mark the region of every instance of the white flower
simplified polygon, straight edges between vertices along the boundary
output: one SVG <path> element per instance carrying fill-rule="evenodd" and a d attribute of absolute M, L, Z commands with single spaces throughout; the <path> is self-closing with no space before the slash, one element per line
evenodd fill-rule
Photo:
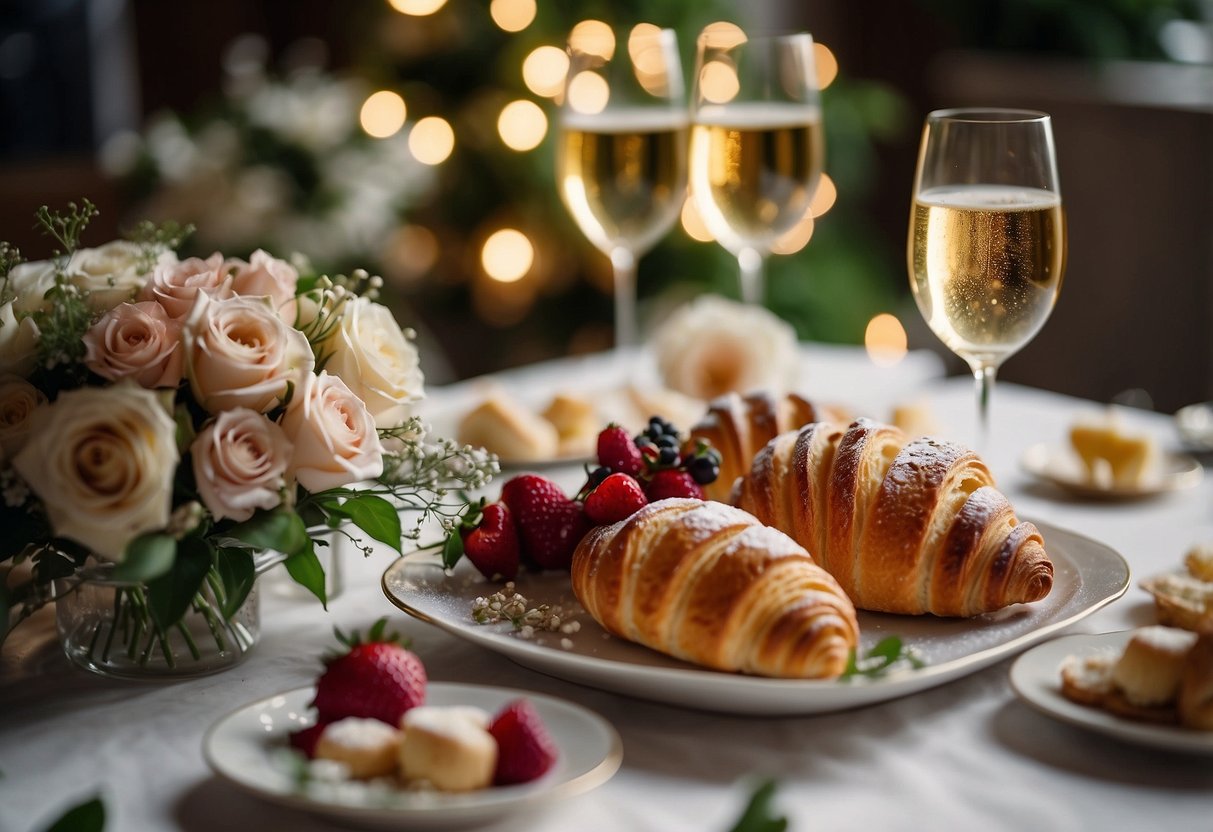
<path fill-rule="evenodd" d="M 8 288 L 15 294 L 11 305 L 15 313 L 28 314 L 48 308 L 49 304 L 45 297 L 46 293 L 55 285 L 55 265 L 51 260 L 25 262 L 14 267 L 10 272 L 8 278 Z"/>
<path fill-rule="evenodd" d="M 364 402 L 374 418 L 377 428 L 391 428 L 402 424 L 411 414 L 410 405 L 423 398 L 423 375 L 419 367 L 418 351 L 402 331 L 389 309 L 364 297 L 359 297 L 343 306 L 339 325 L 323 345 L 321 355 L 332 353 L 325 368 L 341 378 Z"/>
<path fill-rule="evenodd" d="M 103 388 L 83 388 L 62 393 L 55 402 L 39 412 L 34 432 L 14 460 L 14 466 L 44 505 L 55 535 L 72 539 L 109 559 L 122 560 L 127 544 L 139 534 L 164 528 L 170 515 L 173 481 L 178 461 L 175 424 L 154 392 L 125 383 Z"/>
<path fill-rule="evenodd" d="M 108 311 L 120 303 L 131 300 L 143 285 L 145 276 L 140 268 L 141 250 L 139 246 L 128 241 L 116 240 L 96 248 L 79 249 L 73 253 L 65 270 L 69 280 L 86 293 L 90 307 L 95 311 Z"/>
<path fill-rule="evenodd" d="M 42 392 L 21 377 L 14 375 L 0 375 L 0 459 L 9 459 L 22 448 L 34 423 L 31 417 L 38 406 L 45 404 L 46 399 Z"/>
<path fill-rule="evenodd" d="M 27 378 L 37 364 L 37 346 L 40 332 L 32 317 L 15 318 L 13 301 L 0 306 L 0 374 L 13 374 Z"/>
<path fill-rule="evenodd" d="M 661 376 L 668 387 L 682 393 L 702 399 L 710 399 L 729 392 L 745 393 L 760 389 L 780 392 L 794 382 L 798 363 L 798 346 L 794 328 L 764 308 L 707 294 L 680 308 L 663 323 L 653 338 L 652 346 Z"/>

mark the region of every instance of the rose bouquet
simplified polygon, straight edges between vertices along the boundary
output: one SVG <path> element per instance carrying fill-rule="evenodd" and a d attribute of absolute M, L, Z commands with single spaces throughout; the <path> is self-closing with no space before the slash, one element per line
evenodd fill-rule
<path fill-rule="evenodd" d="M 0 243 L 0 567 L 0 635 L 47 600 L 84 588 L 98 575 L 119 583 L 109 614 L 90 636 L 90 653 L 120 651 L 145 662 L 156 655 L 173 665 L 177 647 L 197 654 L 196 640 L 181 621 L 189 613 L 199 614 L 217 640 L 240 637 L 227 628 L 252 589 L 263 553 L 275 552 L 291 576 L 325 602 L 325 575 L 316 551 L 334 533 L 346 535 L 367 553 L 373 540 L 400 551 L 402 538 L 416 537 L 426 520 L 457 517 L 466 505 L 462 489 L 482 486 L 497 470 L 493 457 L 443 440 L 430 441 L 409 408 L 423 395 L 423 380 L 410 336 L 375 299 L 379 280 L 362 272 L 333 278 L 309 274 L 305 261 L 287 262 L 257 250 L 248 261 L 222 257 L 178 259 L 174 251 L 187 229 L 142 225 L 130 239 L 82 249 L 79 237 L 96 210 L 87 200 L 63 213 L 40 209 L 37 222 L 60 246 L 51 260 L 24 263 L 15 248 Z M 416 513 L 412 529 L 402 526 L 401 510 Z"/>

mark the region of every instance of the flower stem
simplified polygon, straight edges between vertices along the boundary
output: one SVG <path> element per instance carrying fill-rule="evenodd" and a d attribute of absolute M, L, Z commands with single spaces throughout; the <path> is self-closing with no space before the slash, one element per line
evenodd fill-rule
<path fill-rule="evenodd" d="M 191 654 L 195 661 L 201 660 L 201 654 L 187 627 L 183 621 L 179 621 L 176 626 L 187 646 Z"/>

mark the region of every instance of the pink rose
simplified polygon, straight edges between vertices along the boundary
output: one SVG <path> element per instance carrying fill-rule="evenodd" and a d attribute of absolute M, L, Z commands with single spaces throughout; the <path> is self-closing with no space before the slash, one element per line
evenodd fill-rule
<path fill-rule="evenodd" d="M 172 319 L 160 304 L 148 300 L 136 303 L 124 303 L 115 307 L 94 324 L 83 337 L 86 350 L 85 364 L 94 372 L 112 381 L 130 377 L 144 388 L 177 387 L 183 376 L 183 354 L 180 323 Z"/>
<path fill-rule="evenodd" d="M 313 373 L 314 357 L 306 337 L 282 321 L 263 299 L 234 297 L 224 300 L 212 300 L 203 294 L 187 321 L 184 330 L 186 372 L 195 398 L 204 409 L 213 414 L 237 407 L 245 407 L 264 413 L 275 407 L 286 395 L 291 384 L 298 387 Z"/>
<path fill-rule="evenodd" d="M 226 261 L 224 271 L 232 277 L 232 289 L 237 296 L 268 297 L 273 307 L 282 319 L 289 324 L 294 324 L 296 317 L 296 289 L 298 281 L 298 271 L 286 261 L 278 259 L 259 249 L 252 254 L 249 262 L 233 258 Z"/>
<path fill-rule="evenodd" d="M 248 520 L 257 508 L 271 510 L 281 504 L 285 484 L 285 473 L 292 454 L 292 444 L 282 429 L 259 412 L 245 408 L 236 408 L 221 413 L 204 427 L 191 444 L 192 463 L 199 494 L 204 504 L 216 518 L 227 517 L 237 521 Z"/>
<path fill-rule="evenodd" d="M 296 392 L 283 418 L 282 427 L 296 446 L 291 468 L 295 478 L 305 488 L 313 493 L 376 477 L 383 471 L 383 449 L 376 431 L 374 420 L 362 400 L 353 393 L 339 377 L 322 372 L 317 376 L 310 376 Z"/>
<path fill-rule="evenodd" d="M 216 253 L 205 260 L 191 258 L 178 262 L 164 262 L 155 266 L 139 297 L 140 300 L 155 301 L 162 305 L 171 318 L 182 321 L 188 316 L 199 294 L 204 294 L 216 299 L 230 298 L 233 294 L 232 283 L 224 268 L 224 260 L 222 254 Z"/>

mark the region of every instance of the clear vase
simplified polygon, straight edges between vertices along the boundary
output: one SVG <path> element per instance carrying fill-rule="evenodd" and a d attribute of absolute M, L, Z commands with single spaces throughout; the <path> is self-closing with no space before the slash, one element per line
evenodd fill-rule
<path fill-rule="evenodd" d="M 163 629 L 156 624 L 148 608 L 146 590 L 142 584 L 110 580 L 111 564 L 87 566 L 81 573 L 56 583 L 56 621 L 60 642 L 67 657 L 77 665 L 102 676 L 150 680 L 195 677 L 219 672 L 239 664 L 258 642 L 260 635 L 260 603 L 256 582 L 241 605 L 230 617 L 223 616 L 216 593 L 221 591 L 217 582 L 205 581 L 178 623 Z M 256 558 L 258 575 L 282 559 L 275 553 L 267 553 Z"/>

